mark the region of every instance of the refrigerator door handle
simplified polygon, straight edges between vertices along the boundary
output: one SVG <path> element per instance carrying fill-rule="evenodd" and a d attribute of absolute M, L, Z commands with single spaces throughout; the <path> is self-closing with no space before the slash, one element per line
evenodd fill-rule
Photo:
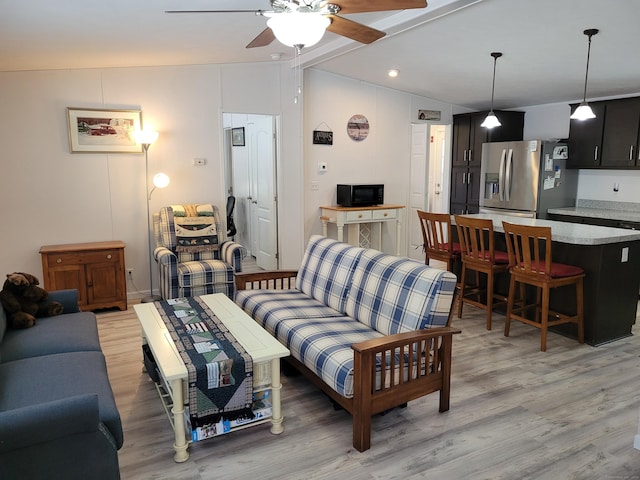
<path fill-rule="evenodd" d="M 511 183 L 512 163 L 513 153 L 513 149 L 509 149 L 506 167 L 506 186 L 505 184 L 506 201 L 508 202 L 510 201 Z"/>
<path fill-rule="evenodd" d="M 499 187 L 499 200 L 504 202 L 504 172 L 506 152 L 506 149 L 503 149 L 502 151 L 499 170 L 498 189 Z"/>

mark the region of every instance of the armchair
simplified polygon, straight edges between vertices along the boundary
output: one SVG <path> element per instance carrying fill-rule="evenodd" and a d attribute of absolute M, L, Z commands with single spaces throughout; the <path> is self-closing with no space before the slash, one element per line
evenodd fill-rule
<path fill-rule="evenodd" d="M 226 233 L 221 222 L 218 208 L 210 204 L 195 204 L 193 205 L 175 205 L 163 208 L 153 216 L 154 232 L 156 244 L 153 255 L 158 265 L 161 295 L 164 300 L 173 298 L 194 296 L 213 293 L 224 293 L 232 299 L 235 293 L 234 272 L 242 272 L 242 259 L 246 253 L 246 249 L 236 242 L 228 241 Z"/>

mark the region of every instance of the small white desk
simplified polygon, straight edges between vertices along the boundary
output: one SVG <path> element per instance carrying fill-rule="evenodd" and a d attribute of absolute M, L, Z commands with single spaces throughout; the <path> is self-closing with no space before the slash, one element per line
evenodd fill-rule
<path fill-rule="evenodd" d="M 403 205 L 376 205 L 378 206 L 361 207 L 321 206 L 321 218 L 323 225 L 323 235 L 327 237 L 328 223 L 334 223 L 337 227 L 337 241 L 344 241 L 344 225 L 348 227 L 348 240 L 352 245 L 367 248 L 375 248 L 382 251 L 382 226 L 384 222 L 394 221 L 396 225 L 396 255 L 400 255 L 402 214 Z M 377 225 L 376 233 L 377 241 L 374 245 L 373 239 L 374 233 L 372 225 Z"/>
<path fill-rule="evenodd" d="M 261 363 L 270 368 L 272 414 L 270 419 L 271 423 L 271 433 L 280 434 L 284 431 L 281 404 L 280 359 L 289 355 L 289 350 L 275 339 L 225 295 L 218 293 L 200 297 L 222 322 L 251 357 L 254 364 L 254 372 L 260 370 Z M 172 421 L 175 437 L 174 446 L 174 461 L 185 462 L 189 456 L 184 414 L 186 385 L 188 380 L 187 369 L 158 311 L 153 303 L 146 303 L 133 305 L 142 327 L 143 341 L 149 345 L 159 368 L 163 383 L 167 386 L 172 402 L 171 412 L 173 416 Z M 260 424 L 270 420 L 267 418 L 243 425 L 241 428 Z"/>

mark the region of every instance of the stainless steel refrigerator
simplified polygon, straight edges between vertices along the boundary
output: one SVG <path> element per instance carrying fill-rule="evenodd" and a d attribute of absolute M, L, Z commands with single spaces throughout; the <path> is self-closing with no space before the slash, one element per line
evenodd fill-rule
<path fill-rule="evenodd" d="M 555 208 L 575 206 L 576 200 L 578 171 L 566 169 L 568 150 L 565 142 L 532 140 L 525 141 L 484 143 L 482 148 L 480 197 L 479 202 L 481 213 L 498 213 L 510 215 L 546 219 L 548 208 Z"/>

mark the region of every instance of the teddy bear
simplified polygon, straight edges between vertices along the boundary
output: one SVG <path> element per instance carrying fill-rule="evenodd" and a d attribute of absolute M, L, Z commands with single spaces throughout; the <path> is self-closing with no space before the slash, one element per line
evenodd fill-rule
<path fill-rule="evenodd" d="M 36 318 L 57 315 L 63 313 L 63 304 L 53 301 L 47 302 L 48 292 L 39 286 L 39 280 L 34 276 L 30 274 L 21 272 L 14 272 L 8 275 L 0 294 L 0 302 L 6 313 L 9 326 L 16 329 L 27 328 L 34 326 L 36 322 Z"/>

